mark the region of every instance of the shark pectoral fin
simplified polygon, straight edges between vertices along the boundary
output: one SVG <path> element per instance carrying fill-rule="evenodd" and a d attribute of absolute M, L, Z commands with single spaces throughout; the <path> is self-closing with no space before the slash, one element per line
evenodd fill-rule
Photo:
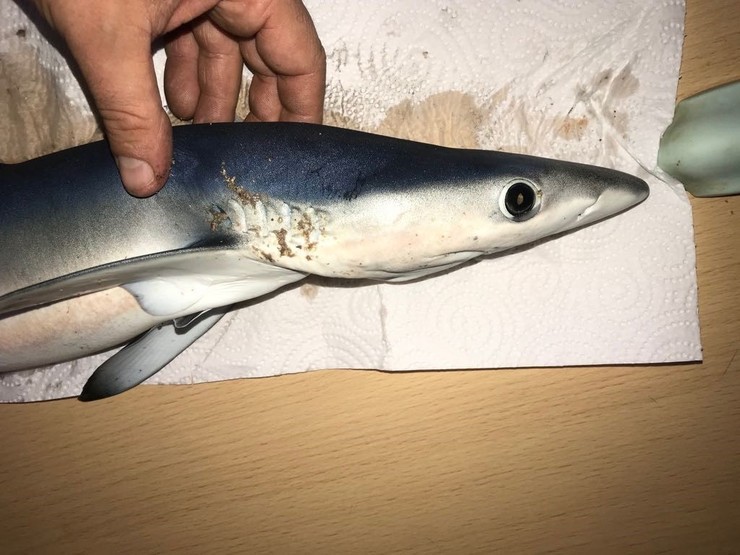
<path fill-rule="evenodd" d="M 166 320 L 249 299 L 268 293 L 285 285 L 303 278 L 305 274 L 256 260 L 236 248 L 218 246 L 183 249 L 122 260 L 70 274 L 17 290 L 0 297 L 0 316 L 119 286 L 126 288 L 139 302 L 141 307 L 152 315 L 161 316 Z"/>
<path fill-rule="evenodd" d="M 78 399 L 85 402 L 106 398 L 126 391 L 138 385 L 162 369 L 216 324 L 231 307 L 227 306 L 201 312 L 190 317 L 186 327 L 177 327 L 174 322 L 163 324 L 151 329 L 127 345 L 96 369 L 86 383 Z"/>
<path fill-rule="evenodd" d="M 209 280 L 198 274 L 190 275 L 157 277 L 143 281 L 130 283 L 122 286 L 135 297 L 143 309 L 154 316 L 170 316 L 188 310 L 207 295 L 211 285 Z M 190 315 L 186 315 L 185 318 L 196 317 L 200 310 Z M 180 318 L 176 318 L 175 327 L 185 327 L 179 324 Z"/>
<path fill-rule="evenodd" d="M 134 258 L 120 260 L 99 266 L 64 275 L 14 291 L 0 297 L 0 315 L 21 311 L 66 299 L 123 285 L 134 281 L 181 275 L 189 268 L 203 269 L 211 260 L 233 259 L 239 255 L 232 246 L 219 246 L 212 247 L 201 246 L 151 254 Z"/>
<path fill-rule="evenodd" d="M 174 319 L 176 327 L 184 327 L 201 312 L 215 307 L 229 305 L 263 295 L 305 277 L 303 273 L 248 258 L 237 250 L 199 253 L 197 257 L 176 257 L 164 262 L 156 275 L 144 273 L 121 286 L 134 296 L 142 309 L 151 315 L 161 317 L 167 320 Z"/>

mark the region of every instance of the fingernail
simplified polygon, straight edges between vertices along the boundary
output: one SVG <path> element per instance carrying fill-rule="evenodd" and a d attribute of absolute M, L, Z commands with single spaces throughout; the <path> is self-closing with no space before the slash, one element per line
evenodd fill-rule
<path fill-rule="evenodd" d="M 155 179 L 153 169 L 147 162 L 129 157 L 121 156 L 117 158 L 117 162 L 124 187 L 129 193 L 135 196 L 147 196 L 153 193 L 153 186 Z"/>

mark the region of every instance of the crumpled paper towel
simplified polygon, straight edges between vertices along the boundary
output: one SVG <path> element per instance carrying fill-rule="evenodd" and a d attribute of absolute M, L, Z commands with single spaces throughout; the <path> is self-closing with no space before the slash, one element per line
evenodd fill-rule
<path fill-rule="evenodd" d="M 650 200 L 628 213 L 561 238 L 473 264 L 441 276 L 411 284 L 346 287 L 315 279 L 264 300 L 251 302 L 228 317 L 153 379 L 151 383 L 186 383 L 289 373 L 322 368 L 357 368 L 399 370 L 676 362 L 701 360 L 691 208 L 681 185 L 655 172 L 659 137 L 672 118 L 682 43 L 684 7 L 682 1 L 504 0 L 496 2 L 461 0 L 387 0 L 359 3 L 352 0 L 307 0 L 328 56 L 327 111 L 333 121 L 367 130 L 388 131 L 431 140 L 459 133 L 470 136 L 481 148 L 511 150 L 608 166 L 639 175 L 651 184 Z M 107 355 L 99 355 L 46 369 L 5 375 L 0 381 L 0 400 L 16 402 L 76 395 L 89 374 Z M 83 95 L 61 59 L 30 26 L 23 39 L 39 41 L 39 53 L 58 66 L 59 79 L 72 102 L 87 110 Z M 6 28 L 23 16 L 4 0 L 4 5 Z M 15 33 L 12 28 L 1 35 L 0 53 L 6 53 Z M 154 56 L 161 76 L 163 53 Z"/>

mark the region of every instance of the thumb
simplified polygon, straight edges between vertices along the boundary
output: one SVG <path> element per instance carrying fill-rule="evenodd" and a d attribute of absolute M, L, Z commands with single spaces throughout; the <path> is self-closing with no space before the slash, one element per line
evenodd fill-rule
<path fill-rule="evenodd" d="M 143 197 L 153 195 L 165 184 L 170 168 L 172 153 L 172 132 L 169 119 L 163 109 L 159 95 L 151 53 L 151 32 L 146 11 L 120 9 L 118 2 L 71 2 L 59 4 L 59 9 L 72 11 L 84 4 L 89 9 L 67 14 L 60 19 L 69 20 L 70 25 L 61 24 L 58 28 L 65 39 L 85 79 L 102 122 L 112 152 L 117 162 L 123 185 L 132 196 Z"/>

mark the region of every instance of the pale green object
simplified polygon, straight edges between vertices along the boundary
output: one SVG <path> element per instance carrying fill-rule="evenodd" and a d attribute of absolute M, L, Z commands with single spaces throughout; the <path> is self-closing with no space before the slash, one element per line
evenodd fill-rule
<path fill-rule="evenodd" d="M 740 80 L 698 94 L 682 101 L 677 105 L 673 121 L 662 136 L 658 156 L 658 165 L 665 171 L 680 181 L 693 196 L 706 197 L 740 194 Z"/>

